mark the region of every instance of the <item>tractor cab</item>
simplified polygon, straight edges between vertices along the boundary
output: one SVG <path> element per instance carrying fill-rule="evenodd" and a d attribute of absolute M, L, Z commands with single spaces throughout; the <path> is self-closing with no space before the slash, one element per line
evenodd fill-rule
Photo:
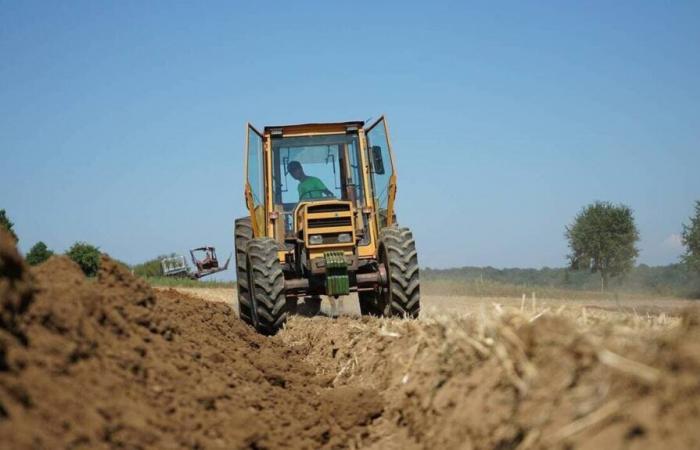
<path fill-rule="evenodd" d="M 270 139 L 271 146 L 273 199 L 272 212 L 278 215 L 276 235 L 286 241 L 295 240 L 295 212 L 302 203 L 342 201 L 349 204 L 353 210 L 362 210 L 365 204 L 363 172 L 360 162 L 360 150 L 358 134 L 352 133 L 298 136 L 285 136 L 282 132 L 284 128 L 265 128 L 272 136 L 279 135 Z M 365 219 L 360 217 L 357 225 L 359 229 L 366 229 Z"/>

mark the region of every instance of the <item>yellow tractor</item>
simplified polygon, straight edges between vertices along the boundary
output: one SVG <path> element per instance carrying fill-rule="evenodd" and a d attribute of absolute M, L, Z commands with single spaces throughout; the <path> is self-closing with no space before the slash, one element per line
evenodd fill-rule
<path fill-rule="evenodd" d="M 396 189 L 396 173 L 386 120 L 382 117 L 365 128 L 364 122 L 321 123 L 265 127 L 261 132 L 248 123 L 246 130 L 245 165 L 245 200 L 249 215 L 235 220 L 235 244 L 239 317 L 261 333 L 274 334 L 282 327 L 288 315 L 296 313 L 298 300 L 302 299 L 308 312 L 318 313 L 323 295 L 335 298 L 357 292 L 362 315 L 417 318 L 420 310 L 419 270 L 414 239 L 409 229 L 397 226 L 394 208 Z"/>

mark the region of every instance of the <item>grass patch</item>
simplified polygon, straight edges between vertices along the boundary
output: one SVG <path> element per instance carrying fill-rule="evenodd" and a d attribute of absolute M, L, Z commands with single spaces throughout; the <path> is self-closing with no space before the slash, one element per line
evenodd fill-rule
<path fill-rule="evenodd" d="M 582 298 L 617 295 L 621 297 L 647 295 L 663 297 L 700 298 L 700 274 L 689 270 L 686 266 L 679 264 L 672 264 L 667 266 L 652 266 L 639 265 L 623 276 L 615 277 L 610 280 L 608 292 L 600 293 L 601 279 L 599 274 L 586 271 L 572 271 L 565 268 L 550 268 L 532 269 L 512 268 L 498 269 L 491 267 L 465 267 L 446 269 L 421 268 L 421 278 L 424 284 L 432 281 L 466 291 L 474 295 L 488 295 L 500 293 L 510 296 L 520 293 L 546 292 L 552 297 Z"/>
<path fill-rule="evenodd" d="M 143 277 L 151 286 L 166 287 L 184 287 L 207 288 L 233 288 L 237 285 L 232 281 L 219 281 L 197 280 L 186 278 L 162 277 Z"/>
<path fill-rule="evenodd" d="M 579 289 L 568 289 L 548 286 L 525 284 L 513 284 L 490 280 L 462 280 L 431 278 L 426 280 L 421 280 L 421 291 L 427 294 L 449 296 L 492 297 L 511 297 L 519 298 L 524 294 L 529 298 L 533 292 L 539 298 L 562 299 L 586 299 L 607 300 L 613 298 L 619 299 L 632 298 L 637 298 L 641 295 L 650 295 L 658 297 L 659 293 L 622 291 L 611 289 L 605 292 Z M 662 296 L 672 297 L 673 295 L 667 294 Z"/>

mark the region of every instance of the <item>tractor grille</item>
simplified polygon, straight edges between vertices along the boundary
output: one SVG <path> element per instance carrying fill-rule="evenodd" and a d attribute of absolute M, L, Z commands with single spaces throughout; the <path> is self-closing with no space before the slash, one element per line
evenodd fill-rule
<path fill-rule="evenodd" d="M 307 236 L 314 236 L 314 243 L 307 239 L 307 245 L 311 247 L 318 246 L 326 246 L 330 245 L 346 247 L 355 245 L 355 234 L 352 208 L 350 202 L 328 202 L 330 203 L 312 204 L 307 204 L 306 209 L 305 231 Z M 343 235 L 343 242 L 338 241 L 340 235 Z"/>
<path fill-rule="evenodd" d="M 311 214 L 315 213 L 338 212 L 343 212 L 350 211 L 350 205 L 346 203 L 331 203 L 327 204 L 309 205 L 308 208 L 308 212 Z"/>
<path fill-rule="evenodd" d="M 308 227 L 311 229 L 317 228 L 336 227 L 352 227 L 352 217 L 335 217 L 333 218 L 317 218 L 319 219 L 311 218 L 308 221 Z"/>

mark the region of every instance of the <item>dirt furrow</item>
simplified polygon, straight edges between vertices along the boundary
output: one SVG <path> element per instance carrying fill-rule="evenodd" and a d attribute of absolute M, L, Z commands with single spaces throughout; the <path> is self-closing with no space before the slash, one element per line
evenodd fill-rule
<path fill-rule="evenodd" d="M 98 280 L 86 280 L 77 266 L 67 259 L 57 256 L 30 273 L 8 241 L 4 240 L 0 252 L 2 313 L 0 336 L 0 447 L 9 449 L 60 448 L 344 448 L 361 439 L 367 424 L 382 412 L 382 405 L 374 391 L 359 387 L 330 388 L 330 379 L 318 375 L 295 351 L 277 341 L 257 335 L 239 321 L 228 305 L 200 301 L 169 290 L 155 295 L 148 286 L 108 259 L 103 260 Z"/>
<path fill-rule="evenodd" d="M 362 386 L 376 390 L 383 397 L 384 414 L 371 424 L 365 444 L 375 448 L 560 449 L 623 449 L 700 448 L 700 432 L 694 419 L 700 411 L 700 315 L 697 310 L 686 311 L 677 327 L 657 329 L 651 319 L 648 324 L 600 323 L 590 326 L 581 325 L 564 316 L 553 314 L 529 314 L 497 308 L 481 317 L 453 318 L 419 321 L 343 318 L 330 322 L 325 318 L 294 318 L 278 338 L 307 357 L 320 375 L 333 377 L 332 386 Z"/>

